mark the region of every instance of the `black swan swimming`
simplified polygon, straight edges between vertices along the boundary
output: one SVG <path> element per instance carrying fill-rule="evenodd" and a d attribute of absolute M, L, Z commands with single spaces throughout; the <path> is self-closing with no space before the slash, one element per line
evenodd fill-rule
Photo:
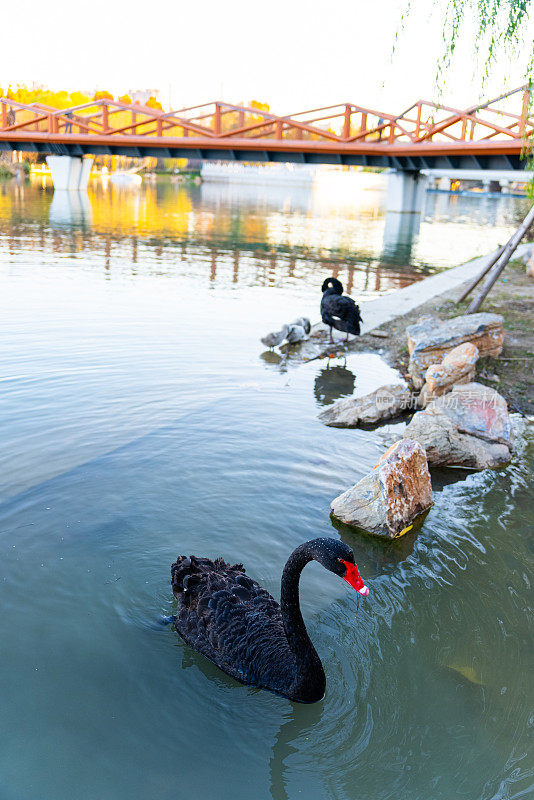
<path fill-rule="evenodd" d="M 241 564 L 229 565 L 220 558 L 213 561 L 207 558 L 180 556 L 171 567 L 172 589 L 178 601 L 178 611 L 174 624 L 177 631 L 186 642 L 240 682 L 264 688 L 299 702 L 317 702 L 324 696 L 326 681 L 321 661 L 306 631 L 299 604 L 299 578 L 305 565 L 314 559 L 346 581 L 364 597 L 369 591 L 359 574 L 352 550 L 343 542 L 328 538 L 319 538 L 297 546 L 284 567 L 281 583 L 281 601 L 280 606 L 268 592 L 246 574 Z"/>
<path fill-rule="evenodd" d="M 363 322 L 360 313 L 359 307 L 352 298 L 343 295 L 343 285 L 338 279 L 331 277 L 323 281 L 322 290 L 323 294 L 320 307 L 322 320 L 324 324 L 330 326 L 330 336 L 332 340 L 332 328 L 347 333 L 347 339 L 349 334 L 360 335 L 360 322 Z"/>

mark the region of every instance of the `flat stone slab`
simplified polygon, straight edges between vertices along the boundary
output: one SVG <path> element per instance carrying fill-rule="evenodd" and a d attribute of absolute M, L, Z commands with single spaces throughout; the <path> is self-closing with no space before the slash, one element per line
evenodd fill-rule
<path fill-rule="evenodd" d="M 432 490 L 425 450 L 419 443 L 405 438 L 391 446 L 379 460 L 371 472 L 350 489 L 333 500 L 331 506 L 333 516 L 346 524 L 373 535 L 388 539 L 393 539 L 406 533 L 421 524 L 433 503 Z"/>
<path fill-rule="evenodd" d="M 290 344 L 286 342 L 280 345 L 279 349 L 284 359 L 284 363 L 288 364 L 297 365 L 304 363 L 310 360 L 325 357 L 330 353 L 341 352 L 345 350 L 346 340 L 346 334 L 333 330 L 333 341 L 330 340 L 330 331 L 329 327 L 320 322 L 312 325 L 309 335 L 305 340 L 294 344 Z M 349 342 L 357 337 L 349 335 Z"/>
<path fill-rule="evenodd" d="M 363 424 L 371 424 L 398 416 L 410 408 L 411 398 L 411 393 L 407 386 L 399 384 L 392 384 L 383 386 L 371 393 L 362 397 L 348 397 L 338 401 L 318 415 L 318 419 L 328 426 L 343 428 L 353 428 Z"/>
<path fill-rule="evenodd" d="M 472 342 L 478 349 L 480 357 L 491 356 L 496 357 L 501 353 L 504 340 L 504 320 L 501 315 L 486 313 L 459 316 L 445 321 L 440 321 L 430 316 L 423 317 L 415 324 L 407 327 L 406 331 L 410 356 L 409 372 L 418 388 L 422 386 L 424 374 L 430 365 L 441 363 L 443 357 L 453 349 L 465 342 Z"/>

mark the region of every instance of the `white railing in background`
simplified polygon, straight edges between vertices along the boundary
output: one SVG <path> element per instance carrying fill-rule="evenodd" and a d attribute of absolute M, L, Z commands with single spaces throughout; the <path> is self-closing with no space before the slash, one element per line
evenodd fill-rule
<path fill-rule="evenodd" d="M 269 182 L 278 183 L 285 181 L 310 185 L 315 179 L 317 172 L 317 167 L 310 165 L 278 164 L 253 165 L 231 162 L 204 162 L 201 169 L 201 176 L 204 181 L 223 181 L 259 183 Z"/>

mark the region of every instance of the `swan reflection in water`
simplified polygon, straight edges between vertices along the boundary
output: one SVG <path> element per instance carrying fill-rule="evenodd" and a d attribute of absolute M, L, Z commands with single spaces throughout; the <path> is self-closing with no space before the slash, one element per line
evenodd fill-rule
<path fill-rule="evenodd" d="M 346 367 L 346 362 L 332 366 L 329 361 L 326 367 L 320 370 L 314 382 L 314 394 L 316 399 L 319 404 L 324 406 L 329 405 L 336 400 L 340 398 L 352 395 L 354 391 L 356 378 L 353 372 Z"/>
<path fill-rule="evenodd" d="M 324 711 L 324 700 L 313 704 L 305 705 L 292 704 L 289 712 L 284 716 L 283 721 L 276 735 L 269 764 L 270 778 L 270 793 L 272 800 L 288 800 L 286 769 L 288 769 L 287 759 L 301 750 L 296 743 L 300 737 L 307 734 L 311 737 L 315 726 L 320 722 Z"/>
<path fill-rule="evenodd" d="M 287 701 L 289 708 L 281 717 L 279 729 L 275 736 L 269 761 L 270 795 L 274 800 L 288 800 L 286 772 L 289 768 L 287 762 L 290 757 L 300 751 L 297 741 L 303 736 L 312 736 L 313 729 L 322 719 L 324 712 L 324 700 L 315 703 L 304 704 Z M 254 694 L 264 694 L 265 690 L 250 686 L 244 686 L 226 674 L 214 664 L 188 646 L 175 632 L 181 652 L 181 669 L 195 668 L 211 683 L 221 690 L 238 689 L 251 693 L 250 702 L 254 704 Z"/>

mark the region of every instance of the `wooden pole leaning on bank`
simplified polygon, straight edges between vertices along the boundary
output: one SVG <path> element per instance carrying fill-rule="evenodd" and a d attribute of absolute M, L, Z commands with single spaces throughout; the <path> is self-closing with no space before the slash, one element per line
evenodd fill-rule
<path fill-rule="evenodd" d="M 462 294 L 456 301 L 456 305 L 464 300 L 473 290 L 494 265 L 503 253 L 506 246 L 506 243 L 492 254 L 480 273 L 475 277 Z"/>
<path fill-rule="evenodd" d="M 498 258 L 493 268 L 486 279 L 479 294 L 472 301 L 466 312 L 468 314 L 476 313 L 484 300 L 506 266 L 525 233 L 534 221 L 534 204 L 523 221 L 516 231 L 505 246 L 502 253 Z"/>

